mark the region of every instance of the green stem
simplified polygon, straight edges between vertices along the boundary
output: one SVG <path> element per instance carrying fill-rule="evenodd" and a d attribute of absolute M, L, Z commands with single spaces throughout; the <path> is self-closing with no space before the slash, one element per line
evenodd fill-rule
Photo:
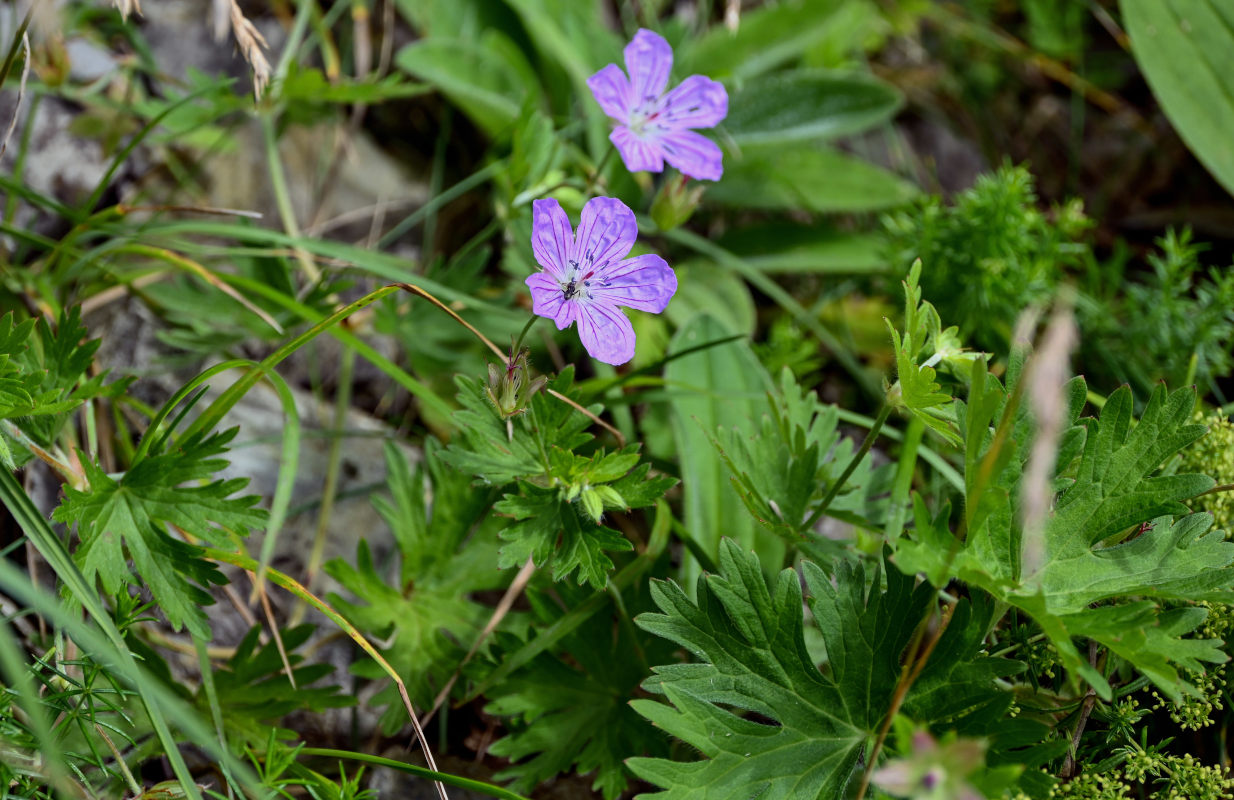
<path fill-rule="evenodd" d="M 903 531 L 909 497 L 916 466 L 918 451 L 924 431 L 924 423 L 917 417 L 911 417 L 906 431 L 891 496 L 891 507 L 884 529 L 884 540 L 894 548 Z"/>
<path fill-rule="evenodd" d="M 287 180 L 278 151 L 277 140 L 272 113 L 265 113 L 260 116 L 271 183 L 276 203 L 286 234 L 293 239 L 301 239 L 301 233 L 287 186 Z M 293 245 L 293 250 L 302 270 L 312 284 L 317 284 L 321 278 L 321 274 L 306 251 L 298 245 Z M 290 42 L 283 55 L 290 52 Z"/>
<path fill-rule="evenodd" d="M 857 452 L 853 455 L 845 469 L 823 499 L 821 503 L 801 528 L 809 531 L 825 513 L 831 503 L 841 490 L 862 459 L 868 454 L 882 427 L 890 415 L 892 407 L 885 402 L 883 406 Z"/>
<path fill-rule="evenodd" d="M 511 357 L 516 359 L 521 350 L 522 344 L 527 334 L 540 317 L 533 314 L 521 331 L 511 352 Z"/>

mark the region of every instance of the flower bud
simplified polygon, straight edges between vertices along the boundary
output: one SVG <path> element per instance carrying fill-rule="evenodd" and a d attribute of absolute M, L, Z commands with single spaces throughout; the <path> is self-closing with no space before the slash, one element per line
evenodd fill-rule
<path fill-rule="evenodd" d="M 525 411 L 533 395 L 546 385 L 548 379 L 543 376 L 531 379 L 528 361 L 528 350 L 524 349 L 516 356 L 510 359 L 504 367 L 489 362 L 486 394 L 502 418 L 508 419 Z"/>
<path fill-rule="evenodd" d="M 669 231 L 687 222 L 699 204 L 704 189 L 700 184 L 687 189 L 687 178 L 683 175 L 678 178 L 666 180 L 652 203 L 650 212 L 652 219 L 662 231 Z"/>

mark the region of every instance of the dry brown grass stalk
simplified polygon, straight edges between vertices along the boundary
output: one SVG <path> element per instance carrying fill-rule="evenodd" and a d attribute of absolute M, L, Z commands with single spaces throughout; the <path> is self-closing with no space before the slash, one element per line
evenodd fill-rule
<path fill-rule="evenodd" d="M 255 100 L 260 98 L 269 82 L 272 67 L 265 56 L 264 50 L 269 46 L 264 37 L 251 21 L 244 16 L 236 0 L 230 0 L 229 20 L 231 29 L 237 45 L 246 61 L 250 64 L 253 72 L 254 92 Z"/>
<path fill-rule="evenodd" d="M 127 20 L 128 15 L 134 11 L 139 15 L 143 13 L 141 9 L 139 0 L 113 0 L 113 3 L 121 14 L 123 19 Z"/>

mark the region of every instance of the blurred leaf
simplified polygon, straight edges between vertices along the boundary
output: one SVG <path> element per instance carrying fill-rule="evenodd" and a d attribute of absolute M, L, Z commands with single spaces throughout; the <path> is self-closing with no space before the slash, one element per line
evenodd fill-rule
<path fill-rule="evenodd" d="M 605 64 L 618 59 L 621 43 L 601 17 L 601 4 L 574 0 L 505 0 L 506 4 L 517 12 L 541 53 L 555 60 L 567 73 L 580 91 L 584 89 L 586 79 Z"/>
<path fill-rule="evenodd" d="M 828 39 L 832 32 L 827 23 L 843 4 L 838 0 L 791 0 L 742 13 L 736 32 L 718 24 L 697 40 L 685 43 L 681 46 L 677 72 L 682 75 L 701 73 L 716 79 L 731 77 L 741 79 L 753 78 L 800 57 L 809 49 Z"/>
<path fill-rule="evenodd" d="M 745 549 L 756 548 L 769 570 L 775 571 L 783 562 L 785 546 L 773 533 L 758 530 L 728 478 L 729 473 L 710 442 L 710 434 L 719 428 L 745 425 L 761 413 L 764 393 L 772 388 L 770 378 L 744 341 L 735 341 L 675 359 L 665 367 L 665 380 L 671 393 L 672 427 L 680 460 L 683 489 L 684 523 L 690 536 L 712 559 L 717 556 L 721 535 L 732 537 Z M 732 329 L 707 313 L 697 314 L 679 330 L 670 343 L 670 354 L 733 335 Z M 698 565 L 691 558 L 684 573 L 691 582 L 699 573 Z"/>
<path fill-rule="evenodd" d="M 721 238 L 719 244 L 742 258 L 747 264 L 769 274 L 812 273 L 833 275 L 840 274 L 862 274 L 886 271 L 889 261 L 884 254 L 885 244 L 883 237 L 874 234 L 842 232 L 820 224 L 806 226 L 782 221 L 775 221 L 738 229 Z"/>
<path fill-rule="evenodd" d="M 375 104 L 386 100 L 410 97 L 422 94 L 431 88 L 423 84 L 408 83 L 398 75 L 390 75 L 382 79 L 348 80 L 332 83 L 317 68 L 293 68 L 287 78 L 281 85 L 280 95 L 283 100 L 317 105 L 330 104 Z"/>
<path fill-rule="evenodd" d="M 889 120 L 902 105 L 902 97 L 895 88 L 871 76 L 840 71 L 800 70 L 764 76 L 750 81 L 731 95 L 729 115 L 723 124 L 729 135 L 740 145 L 780 143 L 811 139 L 832 139 L 861 132 Z"/>
<path fill-rule="evenodd" d="M 669 320 L 679 327 L 683 326 L 698 314 L 707 313 L 733 332 L 750 336 L 754 334 L 756 322 L 756 308 L 748 286 L 740 277 L 730 270 L 721 269 L 711 262 L 689 261 L 674 266 L 678 281 L 678 290 L 665 312 Z"/>
<path fill-rule="evenodd" d="M 1178 133 L 1197 157 L 1229 193 L 1234 194 L 1234 93 L 1231 82 L 1230 57 L 1234 50 L 1234 6 L 1223 0 L 1122 0 L 1121 9 L 1134 54 L 1153 92 Z"/>
<path fill-rule="evenodd" d="M 401 49 L 395 59 L 399 67 L 433 84 L 490 136 L 495 136 L 511 125 L 519 116 L 521 107 L 526 97 L 540 97 L 539 84 L 521 51 L 503 34 L 494 30 L 487 30 L 474 40 L 435 38 L 422 39 Z"/>
<path fill-rule="evenodd" d="M 742 148 L 740 153 L 726 157 L 724 179 L 708 188 L 706 197 L 714 202 L 737 207 L 776 210 L 806 210 L 815 212 L 870 211 L 894 207 L 912 200 L 919 192 L 913 185 L 885 170 L 822 145 L 799 144 L 794 146 L 756 145 Z"/>

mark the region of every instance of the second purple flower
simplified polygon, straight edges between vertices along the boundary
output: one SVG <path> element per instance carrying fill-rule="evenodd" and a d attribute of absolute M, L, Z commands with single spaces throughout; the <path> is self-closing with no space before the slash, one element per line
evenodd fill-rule
<path fill-rule="evenodd" d="M 666 91 L 673 60 L 672 48 L 664 38 L 649 30 L 640 29 L 623 51 L 629 77 L 615 64 L 609 64 L 586 81 L 602 110 L 619 123 L 609 136 L 629 170 L 661 172 L 665 161 L 690 178 L 716 181 L 723 175 L 722 152 L 716 144 L 691 129 L 714 127 L 727 115 L 727 94 L 723 85 L 702 75 L 691 75 L 670 91 Z"/>
<path fill-rule="evenodd" d="M 655 313 L 662 312 L 677 289 L 677 276 L 661 256 L 650 254 L 626 258 L 638 235 L 635 214 L 616 198 L 596 197 L 588 201 L 582 212 L 577 233 L 556 199 L 541 199 L 533 202 L 532 252 L 543 270 L 525 279 L 532 296 L 534 314 L 552 319 L 561 331 L 577 321 L 581 343 L 593 358 L 612 365 L 625 364 L 635 355 L 635 335 L 631 323 L 620 310 L 622 306 Z"/>

